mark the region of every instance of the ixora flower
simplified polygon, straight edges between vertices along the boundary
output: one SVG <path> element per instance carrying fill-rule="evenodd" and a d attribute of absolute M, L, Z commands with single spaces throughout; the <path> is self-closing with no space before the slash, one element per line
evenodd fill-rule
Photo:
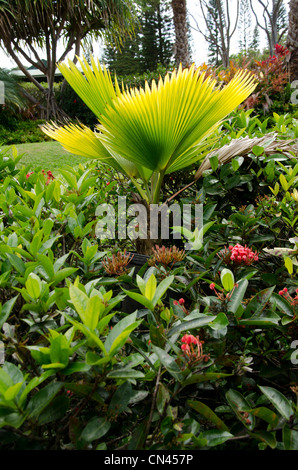
<path fill-rule="evenodd" d="M 153 254 L 148 261 L 149 266 L 156 266 L 160 264 L 166 267 L 170 265 L 171 267 L 175 264 L 179 262 L 183 261 L 186 255 L 185 251 L 179 249 L 175 246 L 169 247 L 161 246 L 160 248 L 157 244 L 156 247 L 152 249 Z"/>
<path fill-rule="evenodd" d="M 296 294 L 295 296 L 291 296 L 289 293 L 287 288 L 286 287 L 284 288 L 278 292 L 280 296 L 284 297 L 292 306 L 297 306 L 298 304 L 298 289 L 295 290 Z"/>
<path fill-rule="evenodd" d="M 52 173 L 51 170 L 48 170 L 47 173 L 47 177 L 46 184 L 47 186 L 50 182 L 50 181 L 55 179 L 55 178 Z"/>
<path fill-rule="evenodd" d="M 227 249 L 226 247 L 224 251 L 217 256 L 221 257 L 226 264 L 245 265 L 251 265 L 253 262 L 258 261 L 259 257 L 257 252 L 253 252 L 251 249 L 246 246 L 242 246 L 241 244 L 231 245 Z"/>
<path fill-rule="evenodd" d="M 206 362 L 209 360 L 209 355 L 207 355 L 203 354 L 203 341 L 200 341 L 198 336 L 196 337 L 190 334 L 186 334 L 182 337 L 181 342 L 182 342 L 181 349 L 183 352 L 189 363 Z"/>
<path fill-rule="evenodd" d="M 128 267 L 127 267 L 132 259 L 133 259 L 134 255 L 128 254 L 127 255 L 126 250 L 123 251 L 125 252 L 118 252 L 117 254 L 113 254 L 112 257 L 106 257 L 106 259 L 102 260 L 102 263 L 103 267 L 107 274 L 119 276 L 126 273 L 128 271 Z"/>

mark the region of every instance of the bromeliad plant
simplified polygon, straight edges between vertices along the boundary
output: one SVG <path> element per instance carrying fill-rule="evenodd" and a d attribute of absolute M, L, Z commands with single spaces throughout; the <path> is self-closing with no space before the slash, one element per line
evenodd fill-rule
<path fill-rule="evenodd" d="M 216 86 L 217 82 L 195 66 L 183 70 L 182 67 L 156 82 L 152 81 L 151 88 L 146 82 L 145 89 L 131 89 L 121 90 L 116 77 L 114 86 L 109 72 L 92 58 L 91 67 L 84 58 L 79 61 L 83 72 L 72 62 L 58 64 L 58 68 L 71 86 L 98 118 L 99 122 L 94 131 L 84 125 L 71 123 L 60 127 L 54 123 L 49 123 L 42 128 L 45 133 L 59 142 L 69 152 L 97 159 L 123 173 L 131 179 L 145 204 L 156 204 L 160 202 L 163 182 L 165 175 L 181 170 L 202 159 L 215 141 L 214 133 L 224 118 L 252 93 L 256 85 L 254 78 L 248 72 L 242 71 L 237 74 L 228 85 L 221 89 Z"/>

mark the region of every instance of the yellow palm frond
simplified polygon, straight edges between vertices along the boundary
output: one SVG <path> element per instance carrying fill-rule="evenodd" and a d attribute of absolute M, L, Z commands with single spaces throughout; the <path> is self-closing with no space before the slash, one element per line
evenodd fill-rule
<path fill-rule="evenodd" d="M 40 127 L 46 135 L 60 142 L 64 149 L 71 153 L 89 158 L 96 159 L 107 165 L 112 167 L 118 171 L 126 173 L 130 177 L 136 177 L 143 176 L 143 173 L 140 174 L 135 164 L 120 157 L 114 159 L 98 138 L 99 134 L 98 132 L 94 132 L 89 128 L 81 124 L 69 124 L 61 127 L 52 122 Z"/>
<path fill-rule="evenodd" d="M 73 124 L 71 123 L 64 126 L 59 126 L 54 123 L 48 123 L 40 127 L 42 131 L 50 137 L 60 142 L 64 149 L 65 149 L 71 153 L 83 156 L 89 158 L 93 158 L 103 160 L 111 158 L 109 153 L 91 129 L 82 124 Z"/>
<path fill-rule="evenodd" d="M 116 77 L 115 78 L 115 89 L 109 72 L 104 66 L 100 66 L 99 62 L 92 57 L 91 60 L 91 65 L 89 65 L 86 59 L 78 59 L 82 72 L 78 68 L 73 61 L 69 60 L 67 65 L 63 63 L 58 64 L 58 68 L 70 85 L 84 102 L 99 119 L 107 106 L 112 104 L 114 99 L 121 95 L 121 92 Z"/>

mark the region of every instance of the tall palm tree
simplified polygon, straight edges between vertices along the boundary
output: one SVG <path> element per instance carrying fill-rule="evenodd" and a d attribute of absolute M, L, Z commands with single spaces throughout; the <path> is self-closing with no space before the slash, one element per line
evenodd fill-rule
<path fill-rule="evenodd" d="M 298 0 L 291 0 L 289 6 L 290 7 L 289 14 L 289 21 L 287 42 L 287 46 L 290 51 L 291 55 L 290 60 L 290 78 L 291 82 L 298 80 Z"/>
<path fill-rule="evenodd" d="M 175 60 L 177 67 L 181 63 L 183 67 L 190 65 L 190 55 L 188 38 L 187 15 L 186 0 L 172 0 L 172 6 L 173 16 L 175 31 Z"/>

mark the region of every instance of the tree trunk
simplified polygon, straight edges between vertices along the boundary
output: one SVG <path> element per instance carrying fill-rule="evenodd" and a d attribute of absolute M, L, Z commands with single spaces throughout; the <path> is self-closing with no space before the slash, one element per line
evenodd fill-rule
<path fill-rule="evenodd" d="M 190 57 L 188 39 L 187 14 L 186 4 L 186 0 L 172 0 L 172 6 L 173 16 L 175 31 L 176 40 L 175 41 L 175 59 L 177 67 L 182 63 L 182 67 L 186 67 L 190 65 Z"/>
<path fill-rule="evenodd" d="M 298 0 L 291 0 L 289 6 L 290 6 L 289 17 L 289 24 L 288 31 L 287 46 L 291 54 L 290 59 L 290 81 L 292 82 L 298 79 Z"/>
<path fill-rule="evenodd" d="M 58 104 L 56 99 L 55 92 L 53 87 L 52 87 L 47 90 L 47 96 L 46 94 L 47 102 L 46 120 L 50 120 L 51 119 L 61 121 L 67 119 L 68 117 L 67 115 Z"/>
<path fill-rule="evenodd" d="M 152 254 L 152 248 L 153 248 L 161 243 L 161 239 L 155 239 L 151 238 L 150 226 L 151 220 L 151 214 L 150 207 L 145 200 L 140 200 L 137 195 L 137 199 L 136 202 L 141 204 L 145 206 L 147 214 L 147 234 L 146 238 L 142 239 L 143 238 L 139 238 L 135 240 L 137 253 L 149 256 L 153 255 Z M 158 232 L 159 234 L 160 226 L 160 218 L 159 216 L 158 225 Z"/>

